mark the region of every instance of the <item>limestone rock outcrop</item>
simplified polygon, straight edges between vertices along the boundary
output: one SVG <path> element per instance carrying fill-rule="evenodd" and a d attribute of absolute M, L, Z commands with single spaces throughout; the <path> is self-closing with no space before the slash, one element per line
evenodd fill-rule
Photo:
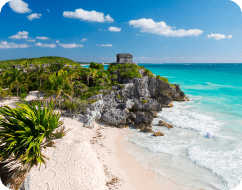
<path fill-rule="evenodd" d="M 101 94 L 91 97 L 92 100 L 98 100 L 89 106 L 85 114 L 86 115 L 83 120 L 85 124 L 83 125 L 88 127 L 92 127 L 95 119 L 99 119 L 107 123 L 107 124 L 114 125 L 118 127 L 126 126 L 128 125 L 137 129 L 143 132 L 152 132 L 153 123 L 152 122 L 154 117 L 157 117 L 158 112 L 162 111 L 162 107 L 171 107 L 173 101 L 184 101 L 189 100 L 184 93 L 180 90 L 180 86 L 175 84 L 174 86 L 160 79 L 157 79 L 151 76 L 144 76 L 144 70 L 139 68 L 139 73 L 141 74 L 142 78 L 130 78 L 121 76 L 119 72 L 115 70 L 112 74 L 116 74 L 119 85 L 113 86 L 110 92 L 103 90 L 99 91 L 106 94 L 106 95 Z M 159 125 L 167 127 L 169 129 L 174 126 L 170 125 L 163 121 L 159 121 Z"/>

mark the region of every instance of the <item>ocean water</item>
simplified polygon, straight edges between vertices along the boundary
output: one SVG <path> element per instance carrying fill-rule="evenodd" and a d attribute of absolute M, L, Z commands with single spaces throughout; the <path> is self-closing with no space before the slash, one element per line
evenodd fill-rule
<path fill-rule="evenodd" d="M 190 101 L 182 102 L 173 102 L 173 107 L 169 108 L 163 108 L 162 112 L 158 113 L 158 118 L 154 118 L 153 122 L 154 126 L 152 130 L 164 133 L 164 137 L 152 137 L 150 133 L 143 133 L 138 130 L 132 129 L 125 134 L 125 138 L 133 145 L 124 145 L 127 151 L 135 157 L 135 159 L 151 170 L 178 183 L 188 185 L 195 188 L 210 190 L 228 190 L 236 187 L 242 179 L 242 74 L 242 64 L 137 64 L 143 66 L 155 74 L 168 78 L 171 83 L 176 84 L 180 84 L 180 89 L 189 97 Z M 175 127 L 169 130 L 163 127 L 158 126 L 158 121 L 161 119 Z"/>
<path fill-rule="evenodd" d="M 125 136 L 128 141 L 132 142 L 134 146 L 126 148 L 137 160 L 150 169 L 156 172 L 162 176 L 167 177 L 176 182 L 194 187 L 195 188 L 212 190 L 216 189 L 223 190 L 233 189 L 239 184 L 242 179 L 242 105 L 241 101 L 242 97 L 242 64 L 139 64 L 150 70 L 155 74 L 168 78 L 171 83 L 180 85 L 181 90 L 190 98 L 190 101 L 182 102 L 173 102 L 173 108 L 163 108 L 162 112 L 158 113 L 158 117 L 153 120 L 154 125 L 153 130 L 162 132 L 166 135 L 162 137 L 153 137 L 148 133 L 142 133 L 132 128 Z M 158 126 L 158 121 L 161 119 L 175 127 L 169 130 L 163 127 Z"/>

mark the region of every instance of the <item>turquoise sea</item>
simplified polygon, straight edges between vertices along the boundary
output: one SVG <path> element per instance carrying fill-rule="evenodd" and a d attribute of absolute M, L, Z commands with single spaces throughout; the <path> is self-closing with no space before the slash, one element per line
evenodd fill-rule
<path fill-rule="evenodd" d="M 242 179 L 242 74 L 242 64 L 138 64 L 150 70 L 155 74 L 168 78 L 171 83 L 180 85 L 181 90 L 189 97 L 190 101 L 182 102 L 173 102 L 173 108 L 164 108 L 153 121 L 154 125 L 154 131 L 161 131 L 166 135 L 162 137 L 153 137 L 148 133 L 142 133 L 134 129 L 125 135 L 127 140 L 133 143 L 134 146 L 126 148 L 136 159 L 150 169 L 156 172 L 162 176 L 167 177 L 176 182 L 189 185 L 195 188 L 213 190 L 228 190 L 236 187 Z M 169 130 L 163 127 L 158 126 L 159 119 L 162 119 L 175 127 Z"/>

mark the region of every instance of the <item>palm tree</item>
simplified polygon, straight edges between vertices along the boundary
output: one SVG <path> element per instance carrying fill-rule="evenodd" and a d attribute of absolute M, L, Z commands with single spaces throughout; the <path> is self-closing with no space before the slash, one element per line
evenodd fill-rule
<path fill-rule="evenodd" d="M 29 73 L 30 65 L 30 64 L 28 60 L 24 60 L 20 63 L 23 67 L 24 65 L 25 70 L 26 68 L 26 72 L 27 82 L 28 80 L 30 77 Z M 29 94 L 29 83 L 26 83 L 27 87 L 27 91 Z"/>
<path fill-rule="evenodd" d="M 63 122 L 59 121 L 60 115 L 53 112 L 54 107 L 52 101 L 46 108 L 45 103 L 43 108 L 41 108 L 41 102 L 35 102 L 29 105 L 26 101 L 22 101 L 24 102 L 18 104 L 16 108 L 11 108 L 6 105 L 2 108 L 0 108 L 0 161 L 1 159 L 0 168 L 0 172 L 4 185 L 10 185 L 10 189 L 18 189 L 24 181 L 30 170 L 34 166 L 42 165 L 40 163 L 45 163 L 45 159 L 49 159 L 42 154 L 42 150 L 47 147 L 53 147 L 54 143 L 53 140 L 64 136 L 66 132 L 64 126 L 62 126 Z M 56 132 L 52 132 L 59 127 L 61 127 Z"/>
<path fill-rule="evenodd" d="M 48 68 L 44 68 L 44 65 L 43 64 L 35 63 L 34 64 L 36 69 L 35 70 L 33 73 L 33 75 L 37 76 L 38 87 L 39 93 L 38 98 L 40 98 L 40 94 L 42 85 L 43 84 L 43 80 L 47 79 L 49 75 L 47 71 L 48 71 Z"/>
<path fill-rule="evenodd" d="M 17 91 L 17 96 L 18 98 L 19 90 L 20 86 L 23 84 L 24 76 L 22 72 L 16 68 L 11 68 L 6 74 L 7 79 L 7 83 L 10 87 L 9 91 L 10 90 L 11 90 L 12 87 L 16 87 Z"/>
<path fill-rule="evenodd" d="M 91 77 L 93 81 L 93 84 L 95 84 L 94 78 L 95 79 L 96 78 L 98 70 L 94 69 L 91 69 L 90 74 L 91 72 Z"/>
<path fill-rule="evenodd" d="M 51 99 L 53 94 L 56 94 L 55 101 L 56 103 L 56 101 L 63 92 L 65 84 L 68 83 L 69 80 L 67 71 L 61 70 L 60 70 L 57 75 L 54 73 L 53 73 L 50 75 L 48 81 L 49 79 L 49 85 L 47 89 L 46 88 L 47 94 L 48 92 L 50 96 L 51 94 Z"/>
<path fill-rule="evenodd" d="M 87 82 L 87 86 L 89 86 L 89 81 L 91 74 L 91 69 L 89 68 L 82 68 L 80 73 L 79 74 L 80 77 L 84 77 L 82 76 L 86 77 Z"/>

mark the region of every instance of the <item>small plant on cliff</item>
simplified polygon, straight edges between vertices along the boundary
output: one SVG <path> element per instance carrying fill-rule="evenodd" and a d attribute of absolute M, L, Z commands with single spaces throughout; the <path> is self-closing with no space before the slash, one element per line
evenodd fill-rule
<path fill-rule="evenodd" d="M 141 100 L 142 103 L 147 103 L 149 101 L 147 100 Z"/>
<path fill-rule="evenodd" d="M 117 93 L 117 98 L 121 99 L 125 99 L 124 98 L 120 93 L 118 95 Z"/>
<path fill-rule="evenodd" d="M 120 87 L 122 90 L 125 86 L 126 85 L 120 85 Z"/>
<path fill-rule="evenodd" d="M 165 77 L 163 77 L 159 75 L 157 75 L 156 78 L 157 79 L 161 80 L 169 84 L 173 87 L 175 88 L 175 86 L 173 84 L 169 83 L 169 79 L 168 79 Z"/>
<path fill-rule="evenodd" d="M 149 74 L 149 78 L 150 77 L 154 78 L 154 75 L 153 74 Z"/>

